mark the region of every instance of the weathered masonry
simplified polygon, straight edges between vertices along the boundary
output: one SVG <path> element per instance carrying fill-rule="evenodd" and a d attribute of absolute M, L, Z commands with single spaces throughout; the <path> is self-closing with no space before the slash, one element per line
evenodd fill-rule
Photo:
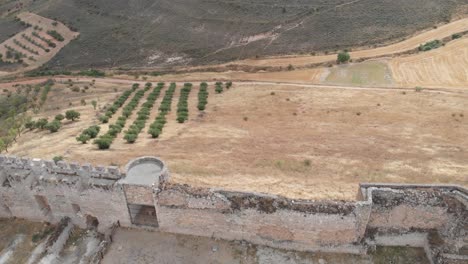
<path fill-rule="evenodd" d="M 116 223 L 128 227 L 140 227 L 168 232 L 220 238 L 231 240 L 245 240 L 253 243 L 289 249 L 311 251 L 345 252 L 363 254 L 370 247 L 377 245 L 406 245 L 424 248 L 432 263 L 465 263 L 468 259 L 468 190 L 460 186 L 361 184 L 357 202 L 331 201 L 295 200 L 283 197 L 265 194 L 227 191 L 220 189 L 198 188 L 171 183 L 168 169 L 162 161 L 153 157 L 143 157 L 129 162 L 124 174 L 116 167 L 95 167 L 73 163 L 46 161 L 34 159 L 0 156 L 0 217 L 17 217 L 32 220 L 56 223 L 68 216 L 74 224 L 83 227 L 94 225 L 102 232 Z"/>

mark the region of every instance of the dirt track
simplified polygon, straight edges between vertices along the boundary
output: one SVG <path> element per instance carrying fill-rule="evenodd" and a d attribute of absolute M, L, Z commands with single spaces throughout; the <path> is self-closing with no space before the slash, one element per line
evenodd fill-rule
<path fill-rule="evenodd" d="M 450 35 L 468 30 L 468 18 L 464 18 L 428 31 L 419 34 L 397 43 L 386 46 L 373 49 L 359 50 L 350 53 L 352 59 L 387 56 L 416 48 L 421 44 L 436 39 L 441 39 Z M 336 60 L 336 54 L 329 54 L 331 55 L 309 56 L 293 56 L 275 57 L 256 59 L 251 59 L 236 61 L 227 64 L 247 65 L 254 66 L 281 66 L 286 67 L 290 64 L 294 66 L 304 66 L 310 64 L 323 63 Z"/>

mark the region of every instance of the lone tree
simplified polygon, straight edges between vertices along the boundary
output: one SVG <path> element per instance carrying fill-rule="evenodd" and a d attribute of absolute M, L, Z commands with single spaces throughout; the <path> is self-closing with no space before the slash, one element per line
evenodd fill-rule
<path fill-rule="evenodd" d="M 80 118 L 80 113 L 74 110 L 68 110 L 67 112 L 66 110 L 65 117 L 68 120 L 76 121 L 75 120 Z"/>
<path fill-rule="evenodd" d="M 347 51 L 343 51 L 339 53 L 338 52 L 337 58 L 337 62 L 340 63 L 345 63 L 349 61 L 350 60 L 350 56 L 348 52 Z"/>

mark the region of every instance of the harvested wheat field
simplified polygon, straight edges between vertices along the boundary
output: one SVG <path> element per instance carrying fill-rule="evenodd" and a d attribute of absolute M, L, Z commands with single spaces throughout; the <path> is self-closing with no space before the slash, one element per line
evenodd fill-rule
<path fill-rule="evenodd" d="M 147 155 L 159 156 L 168 163 L 173 181 L 198 186 L 222 187 L 227 189 L 271 193 L 295 198 L 336 199 L 355 199 L 359 182 L 440 183 L 455 183 L 467 185 L 468 161 L 468 120 L 466 116 L 468 93 L 460 90 L 455 92 L 406 89 L 339 88 L 308 85 L 272 83 L 234 83 L 233 87 L 220 94 L 215 93 L 213 82 L 208 85 L 209 96 L 206 110 L 202 112 L 197 109 L 199 83 L 194 83 L 187 100 L 189 112 L 188 120 L 182 124 L 176 121 L 176 111 L 182 84 L 178 83 L 172 101 L 172 107 L 161 135 L 155 140 L 147 133 L 150 125 L 158 114 L 158 108 L 170 83 L 165 84 L 155 102 L 145 127 L 132 145 L 124 140 L 124 132 L 117 135 L 109 150 L 99 150 L 93 143 L 82 144 L 74 140 L 83 130 L 94 124 L 99 124 L 98 116 L 104 112 L 103 107 L 110 104 L 125 90 L 131 87 L 131 82 L 117 84 L 118 80 L 97 80 L 93 86 L 84 79 L 79 82 L 55 84 L 50 92 L 45 106 L 35 117 L 52 117 L 69 109 L 79 110 L 82 114 L 79 121 L 66 121 L 58 133 L 36 130 L 24 132 L 8 154 L 12 155 L 47 158 L 62 156 L 67 160 L 106 165 L 113 164 L 123 167 L 132 158 Z M 136 119 L 137 113 L 150 94 L 152 87 L 140 100 L 125 124 L 125 132 Z M 107 124 L 101 124 L 101 134 L 109 130 L 109 124 L 115 123 L 132 96 L 113 116 Z M 90 87 L 84 92 L 73 92 L 70 87 Z M 99 104 L 95 111 L 89 101 L 96 100 Z M 81 99 L 85 99 L 87 105 L 81 105 Z"/>
<path fill-rule="evenodd" d="M 468 83 L 468 38 L 463 38 L 458 40 L 450 42 L 444 47 L 426 52 L 417 55 L 397 58 L 390 60 L 390 67 L 396 82 L 401 86 L 450 87 L 458 87 L 465 88 Z"/>

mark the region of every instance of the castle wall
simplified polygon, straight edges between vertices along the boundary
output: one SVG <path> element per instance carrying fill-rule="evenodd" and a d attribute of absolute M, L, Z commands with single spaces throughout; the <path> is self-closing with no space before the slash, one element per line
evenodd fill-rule
<path fill-rule="evenodd" d="M 70 217 L 73 223 L 81 227 L 86 227 L 87 215 L 98 219 L 100 228 L 104 229 L 110 226 L 117 220 L 121 221 L 124 225 L 130 225 L 124 192 L 121 186 L 114 183 L 122 176 L 119 170 L 113 167 L 98 167 L 94 168 L 88 165 L 80 166 L 76 164 L 70 164 L 63 162 L 56 164 L 51 161 L 34 160 L 0 156 L 0 186 L 1 208 L 0 215 L 7 216 L 13 216 L 38 221 L 58 222 L 64 216 Z"/>
<path fill-rule="evenodd" d="M 295 250 L 313 250 L 361 253 L 365 250 L 363 240 L 409 243 L 422 243 L 427 235 L 429 243 L 437 243 L 434 255 L 439 256 L 438 251 L 456 255 L 468 239 L 468 190 L 455 186 L 444 186 L 365 184 L 361 185 L 361 202 L 296 200 L 278 196 L 255 193 L 233 192 L 218 189 L 198 188 L 170 183 L 167 168 L 162 169 L 161 175 L 155 175 L 156 182 L 149 185 L 138 185 L 123 180 L 126 176 L 114 167 L 94 167 L 72 163 L 46 161 L 0 156 L 0 217 L 17 217 L 38 221 L 58 222 L 62 217 L 70 217 L 73 223 L 84 228 L 92 217 L 99 221 L 99 229 L 104 230 L 118 221 L 122 226 L 139 227 L 146 224 L 141 221 L 153 218 L 151 227 L 167 232 L 220 238 L 230 240 L 245 240 L 253 243 Z M 129 214 L 130 203 L 132 207 L 134 221 L 140 221 L 138 226 L 133 224 Z"/>
<path fill-rule="evenodd" d="M 360 227 L 366 219 L 362 218 L 363 212 L 370 210 L 370 206 L 365 204 L 357 205 L 350 203 L 321 203 L 298 201 L 294 204 L 289 200 L 275 196 L 195 189 L 178 185 L 173 185 L 165 189 L 158 194 L 159 218 L 160 229 L 168 232 L 202 236 L 219 237 L 230 240 L 246 240 L 254 243 L 285 248 L 291 248 L 305 250 L 329 248 L 330 252 L 335 250 L 356 252 L 357 248 L 348 246 L 352 243 L 359 241 L 363 231 Z"/>

